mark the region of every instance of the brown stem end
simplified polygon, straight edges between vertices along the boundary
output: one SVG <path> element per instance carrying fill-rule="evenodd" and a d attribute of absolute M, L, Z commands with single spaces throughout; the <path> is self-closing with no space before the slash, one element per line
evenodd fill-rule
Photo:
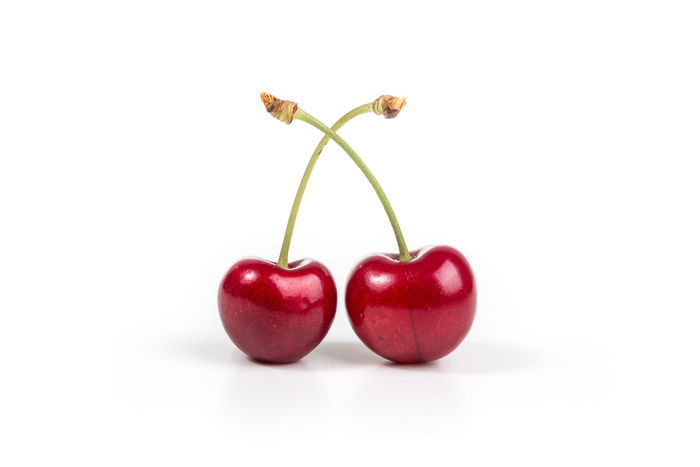
<path fill-rule="evenodd" d="M 278 99 L 278 98 L 270 94 L 261 91 L 260 98 L 267 111 L 275 118 L 285 123 L 290 124 L 298 108 L 297 103 L 290 101 Z"/>
<path fill-rule="evenodd" d="M 400 98 L 389 95 L 383 95 L 374 100 L 372 107 L 375 114 L 382 115 L 386 118 L 391 119 L 396 117 L 404 106 L 406 102 L 406 97 Z"/>

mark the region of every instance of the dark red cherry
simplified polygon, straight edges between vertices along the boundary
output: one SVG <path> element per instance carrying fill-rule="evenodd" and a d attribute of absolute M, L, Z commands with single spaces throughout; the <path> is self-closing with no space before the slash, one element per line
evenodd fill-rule
<path fill-rule="evenodd" d="M 435 246 L 411 252 L 413 259 L 407 262 L 400 262 L 397 254 L 381 254 L 370 256 L 359 263 L 349 277 L 346 292 L 346 306 L 353 329 L 361 340 L 374 352 L 387 359 L 402 363 L 426 362 L 438 359 L 452 352 L 462 341 L 470 329 L 475 315 L 476 303 L 476 289 L 472 271 L 465 257 L 456 249 L 446 246 Z"/>
<path fill-rule="evenodd" d="M 287 363 L 299 360 L 315 348 L 327 334 L 335 314 L 337 299 L 337 291 L 329 270 L 319 262 L 307 259 L 290 263 L 288 268 L 283 268 L 270 261 L 250 258 L 242 260 L 233 265 L 222 280 L 218 295 L 219 312 L 225 330 L 236 346 L 250 357 L 264 362 Z"/>

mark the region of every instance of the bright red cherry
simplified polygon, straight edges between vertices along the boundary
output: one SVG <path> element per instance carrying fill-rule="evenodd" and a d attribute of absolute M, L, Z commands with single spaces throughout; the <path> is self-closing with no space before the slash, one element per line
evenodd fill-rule
<path fill-rule="evenodd" d="M 290 263 L 288 268 L 284 268 L 271 261 L 250 258 L 242 260 L 233 265 L 223 279 L 219 288 L 218 301 L 220 316 L 225 330 L 235 345 L 250 357 L 260 361 L 276 363 L 289 363 L 299 360 L 314 349 L 326 335 L 334 318 L 337 301 L 337 291 L 329 270 L 319 262 L 307 259 Z"/>
<path fill-rule="evenodd" d="M 359 263 L 350 275 L 346 291 L 346 306 L 353 329 L 361 340 L 374 352 L 387 359 L 401 363 L 415 363 L 436 360 L 452 352 L 466 336 L 473 322 L 476 306 L 476 289 L 472 271 L 465 257 L 456 249 L 446 246 L 436 246 L 411 252 L 412 260 L 402 263 L 397 254 L 382 254 L 370 256 Z"/>

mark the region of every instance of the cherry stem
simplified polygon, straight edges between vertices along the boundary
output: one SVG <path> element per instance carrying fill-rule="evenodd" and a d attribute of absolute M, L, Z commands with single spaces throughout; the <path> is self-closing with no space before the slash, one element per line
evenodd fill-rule
<path fill-rule="evenodd" d="M 303 121 L 317 128 L 341 147 L 355 163 L 363 173 L 374 189 L 382 204 L 392 226 L 399 249 L 401 262 L 409 262 L 412 258 L 406 244 L 397 219 L 390 203 L 379 183 L 363 160 L 359 156 L 349 145 L 345 140 L 336 134 L 336 132 L 300 108 L 297 108 L 292 118 Z"/>
<path fill-rule="evenodd" d="M 295 224 L 298 213 L 303 196 L 312 172 L 319 157 L 322 151 L 331 137 L 327 133 L 319 142 L 311 156 L 297 190 L 296 195 L 290 213 L 278 261 L 278 265 L 284 268 L 288 268 L 288 255 Z M 373 111 L 373 102 L 370 102 L 354 109 L 342 116 L 331 128 L 332 131 L 336 131 L 356 116 Z"/>

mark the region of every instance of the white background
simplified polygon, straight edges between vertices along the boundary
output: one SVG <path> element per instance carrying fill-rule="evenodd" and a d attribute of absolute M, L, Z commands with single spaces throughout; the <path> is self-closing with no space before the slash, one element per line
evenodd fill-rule
<path fill-rule="evenodd" d="M 2 465 L 500 465 L 694 465 L 698 464 L 700 224 L 698 218 L 700 137 L 700 17 L 697 2 L 667 1 L 295 2 L 123 1 L 3 1 L 0 7 L 0 426 Z M 260 366 L 236 351 L 220 327 L 215 297 L 219 280 L 234 261 L 249 254 L 275 260 L 296 186 L 320 132 L 299 121 L 288 127 L 268 117 L 257 96 L 262 89 L 293 100 L 329 125 L 344 112 L 384 93 L 408 96 L 408 104 L 395 121 L 365 114 L 341 132 L 367 161 L 391 198 L 410 247 L 445 243 L 459 248 L 471 261 L 478 282 L 479 302 L 474 329 L 457 352 L 432 365 L 392 366 L 367 350 L 351 332 L 341 300 L 331 333 L 315 352 L 293 366 Z M 318 164 L 301 209 L 290 257 L 314 257 L 331 268 L 341 293 L 351 265 L 370 252 L 396 250 L 391 229 L 369 185 L 347 157 L 331 143 Z"/>

